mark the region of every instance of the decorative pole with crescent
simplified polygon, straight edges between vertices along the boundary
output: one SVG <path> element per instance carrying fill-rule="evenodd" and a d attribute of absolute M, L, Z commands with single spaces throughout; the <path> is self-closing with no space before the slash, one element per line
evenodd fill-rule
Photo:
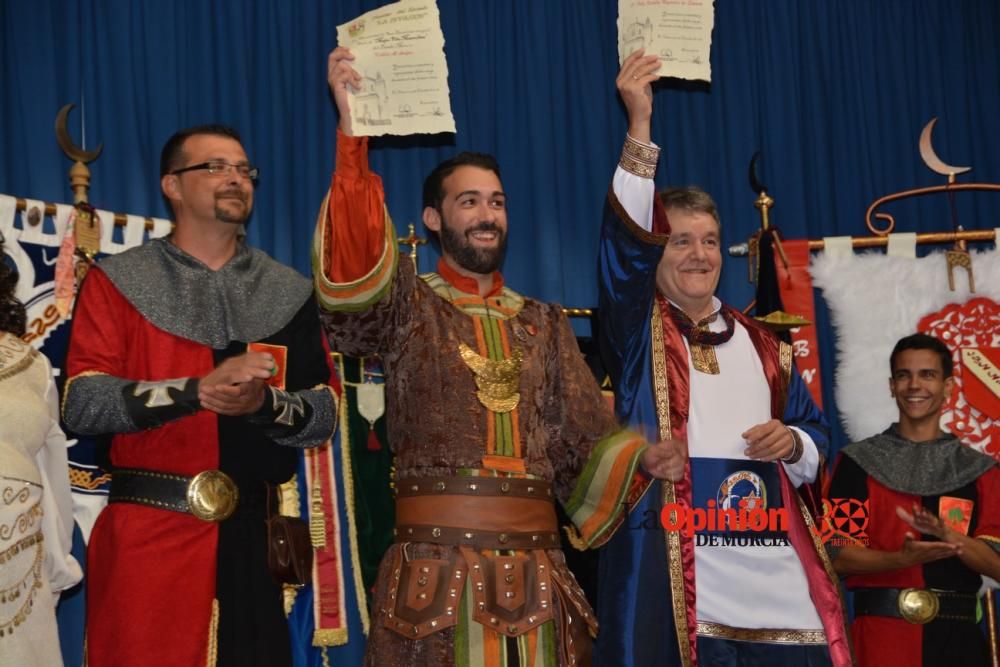
<path fill-rule="evenodd" d="M 87 151 L 77 146 L 69 135 L 67 128 L 67 121 L 69 113 L 75 105 L 71 103 L 61 108 L 57 115 L 55 123 L 55 131 L 58 142 L 63 151 L 74 163 L 69 172 L 70 185 L 74 195 L 74 204 L 83 203 L 88 203 L 88 195 L 90 180 L 90 171 L 86 164 L 98 158 L 103 148 L 103 142 L 95 150 Z"/>
<path fill-rule="evenodd" d="M 67 128 L 68 115 L 75 105 L 71 103 L 66 105 L 58 112 L 55 123 L 55 131 L 58 142 L 63 151 L 74 163 L 69 172 L 69 178 L 76 210 L 72 232 L 74 236 L 71 245 L 63 244 L 67 248 L 71 248 L 82 260 L 75 264 L 75 274 L 76 284 L 80 283 L 100 250 L 100 227 L 99 220 L 89 202 L 90 169 L 86 165 L 99 156 L 103 148 L 103 142 L 95 149 L 88 151 L 77 146 L 69 135 Z M 57 306 L 61 311 L 69 309 L 69 278 L 63 274 L 57 276 Z"/>
<path fill-rule="evenodd" d="M 958 167 L 946 164 L 937 156 L 932 143 L 932 133 L 938 117 L 933 117 L 922 131 L 919 142 L 919 148 L 921 156 L 927 166 L 932 170 L 947 177 L 949 186 L 955 184 L 955 175 L 970 172 L 972 166 Z M 970 292 L 975 293 L 975 285 L 971 258 L 964 240 L 958 239 L 952 249 L 946 252 L 946 258 L 949 287 L 951 291 L 955 291 L 954 269 L 958 267 L 966 269 Z M 962 231 L 962 226 L 957 224 L 953 207 L 952 211 L 954 231 Z"/>

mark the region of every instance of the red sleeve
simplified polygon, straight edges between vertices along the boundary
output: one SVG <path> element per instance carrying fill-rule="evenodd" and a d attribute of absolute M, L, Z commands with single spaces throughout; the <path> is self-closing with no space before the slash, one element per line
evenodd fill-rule
<path fill-rule="evenodd" d="M 100 373 L 118 377 L 125 377 L 124 363 L 126 356 L 124 352 L 128 346 L 127 328 L 123 319 L 131 307 L 99 267 L 92 267 L 82 285 L 73 314 L 72 328 L 67 355 L 67 375 L 71 378 L 82 373 Z"/>
<path fill-rule="evenodd" d="M 329 204 L 326 211 L 328 240 L 324 245 L 323 272 L 327 279 L 335 283 L 351 283 L 359 280 L 371 272 L 378 264 L 385 250 L 385 200 L 383 187 L 380 177 L 368 169 L 368 137 L 349 137 L 337 129 L 336 166 L 330 187 Z"/>
<path fill-rule="evenodd" d="M 1000 542 L 1000 468 L 994 466 L 976 480 L 977 494 L 979 501 L 979 508 L 977 522 L 973 532 L 973 537 L 984 538 L 993 542 Z"/>

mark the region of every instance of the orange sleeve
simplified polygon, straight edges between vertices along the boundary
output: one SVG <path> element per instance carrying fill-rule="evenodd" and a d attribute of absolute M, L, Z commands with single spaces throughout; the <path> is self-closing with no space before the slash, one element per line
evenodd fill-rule
<path fill-rule="evenodd" d="M 325 237 L 323 260 L 323 274 L 330 282 L 344 284 L 360 280 L 375 268 L 384 254 L 386 238 L 386 221 L 384 189 L 380 177 L 368 169 L 368 137 L 349 137 L 337 129 L 336 164 L 330 188 L 324 227 Z"/>
<path fill-rule="evenodd" d="M 328 195 L 323 201 L 314 236 L 312 257 L 314 284 L 319 305 L 326 312 L 357 312 L 369 309 L 388 295 L 395 275 L 399 254 L 394 227 L 385 207 L 385 198 L 381 179 L 369 169 L 367 157 L 368 137 L 349 137 L 338 131 L 336 165 Z"/>

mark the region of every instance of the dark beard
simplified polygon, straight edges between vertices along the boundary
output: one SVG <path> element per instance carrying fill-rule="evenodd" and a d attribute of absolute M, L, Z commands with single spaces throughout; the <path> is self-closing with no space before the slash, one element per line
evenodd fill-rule
<path fill-rule="evenodd" d="M 480 223 L 466 230 L 464 235 L 456 231 L 449 226 L 442 216 L 442 223 L 440 233 L 440 240 L 443 251 L 453 258 L 460 267 L 477 274 L 489 274 L 499 269 L 505 256 L 507 241 L 506 233 L 495 223 L 487 222 Z M 495 249 L 477 248 L 470 244 L 467 236 L 476 231 L 496 231 L 499 235 L 499 243 Z"/>
<path fill-rule="evenodd" d="M 245 222 L 249 216 L 249 211 L 247 205 L 246 198 L 242 197 L 242 193 L 240 193 L 244 208 L 243 214 L 233 214 L 220 204 L 221 196 L 216 198 L 215 211 L 216 219 L 222 222 L 236 224 L 241 224 Z M 229 195 L 233 193 L 221 193 L 225 196 Z"/>

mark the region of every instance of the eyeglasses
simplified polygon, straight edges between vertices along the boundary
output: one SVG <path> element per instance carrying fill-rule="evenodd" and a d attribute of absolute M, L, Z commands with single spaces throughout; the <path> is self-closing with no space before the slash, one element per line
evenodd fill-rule
<path fill-rule="evenodd" d="M 256 183 L 259 175 L 259 168 L 250 165 L 242 164 L 232 164 L 222 161 L 209 161 L 202 163 L 189 166 L 171 171 L 170 175 L 177 175 L 186 172 L 198 170 L 206 170 L 212 175 L 228 175 L 233 169 L 240 176 Z"/>

